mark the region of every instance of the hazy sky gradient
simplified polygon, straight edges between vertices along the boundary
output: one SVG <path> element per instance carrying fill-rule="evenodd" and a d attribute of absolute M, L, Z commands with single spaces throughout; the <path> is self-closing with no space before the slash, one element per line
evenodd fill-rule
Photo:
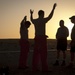
<path fill-rule="evenodd" d="M 50 39 L 53 38 L 54 40 L 56 33 L 57 29 L 59 26 L 59 22 L 62 18 L 65 22 L 65 26 L 67 26 L 71 31 L 71 29 L 73 25 L 73 23 L 72 25 L 69 19 L 70 16 L 75 15 L 75 0 L 0 0 L 0 38 L 20 38 L 19 32 L 20 24 L 21 21 L 26 14 L 29 21 L 30 19 L 30 9 L 33 9 L 34 10 L 34 14 L 33 17 L 36 18 L 38 17 L 38 10 L 42 9 L 43 10 L 45 11 L 45 17 L 48 16 L 52 9 L 54 3 L 57 3 L 57 6 L 54 13 L 53 17 L 46 25 L 46 33 L 49 37 Z M 33 24 L 32 24 L 29 29 L 29 38 L 34 38 L 34 34 L 35 32 Z M 69 37 L 68 40 L 70 37 L 69 35 Z"/>

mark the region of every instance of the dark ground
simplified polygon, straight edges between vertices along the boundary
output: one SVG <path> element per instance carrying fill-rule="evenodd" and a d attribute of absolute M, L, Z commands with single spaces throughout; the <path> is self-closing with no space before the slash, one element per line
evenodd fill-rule
<path fill-rule="evenodd" d="M 20 52 L 18 51 L 11 51 L 9 52 L 0 52 L 0 67 L 5 66 L 9 66 L 9 75 L 75 75 L 75 68 L 67 68 L 68 65 L 70 61 L 70 52 L 68 51 L 65 53 L 67 54 L 66 61 L 66 66 L 61 67 L 63 66 L 61 66 L 62 60 L 62 53 L 59 55 L 61 55 L 60 58 L 60 65 L 56 67 L 57 66 L 53 66 L 54 61 L 55 63 L 56 55 L 56 51 L 48 51 L 48 60 L 49 70 L 51 70 L 51 72 L 35 72 L 35 73 L 31 71 L 32 64 L 31 66 L 32 62 L 32 56 L 33 52 L 31 51 L 29 54 L 28 62 L 29 66 L 29 69 L 25 70 L 22 70 L 18 69 L 18 65 L 19 57 Z M 40 69 L 40 66 L 39 67 Z"/>

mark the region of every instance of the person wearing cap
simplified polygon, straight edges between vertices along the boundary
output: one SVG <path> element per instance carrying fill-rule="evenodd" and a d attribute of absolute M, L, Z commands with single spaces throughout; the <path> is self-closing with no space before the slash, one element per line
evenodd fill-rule
<path fill-rule="evenodd" d="M 27 19 L 27 17 L 26 15 L 22 21 L 21 20 L 20 33 L 20 50 L 21 48 L 20 52 L 21 50 L 20 54 L 19 65 L 19 69 L 24 69 L 28 68 L 27 61 L 29 51 L 29 47 L 28 34 L 28 28 L 29 28 L 31 24 L 30 21 L 25 20 Z"/>
<path fill-rule="evenodd" d="M 34 24 L 35 30 L 35 40 L 34 38 L 35 42 L 35 43 L 33 55 L 32 65 L 32 69 L 33 71 L 37 71 L 38 69 L 38 67 L 39 59 L 41 58 L 42 66 L 42 71 L 48 71 L 47 57 L 47 37 L 49 36 L 45 35 L 45 27 L 47 22 L 52 18 L 56 5 L 56 2 L 53 6 L 53 8 L 51 12 L 48 17 L 44 18 L 44 11 L 43 10 L 39 10 L 38 15 L 39 17 L 37 19 L 33 19 L 33 12 L 34 11 L 30 10 L 31 17 L 30 15 L 31 22 Z M 40 56 L 40 58 L 39 58 L 39 54 Z"/>
<path fill-rule="evenodd" d="M 59 63 L 60 51 L 64 52 L 63 53 L 63 60 L 61 66 L 65 66 L 66 65 L 65 61 L 66 57 L 66 53 L 65 52 L 67 49 L 67 37 L 69 36 L 69 32 L 68 28 L 64 25 L 64 20 L 60 20 L 59 24 L 60 26 L 57 30 L 56 36 L 57 42 L 57 57 L 56 62 L 52 65 L 57 66 L 59 65 Z"/>
<path fill-rule="evenodd" d="M 71 20 L 71 24 L 72 22 L 74 25 L 71 32 L 71 38 L 70 49 L 71 57 L 71 61 L 69 65 L 69 67 L 73 67 L 74 61 L 74 57 L 75 49 L 75 16 L 73 16 L 69 18 Z"/>

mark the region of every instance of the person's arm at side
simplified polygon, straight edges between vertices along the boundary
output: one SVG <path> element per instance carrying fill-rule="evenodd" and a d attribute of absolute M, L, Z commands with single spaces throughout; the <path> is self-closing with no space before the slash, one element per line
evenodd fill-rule
<path fill-rule="evenodd" d="M 58 27 L 56 34 L 56 39 L 58 39 L 58 35 L 59 29 Z"/>
<path fill-rule="evenodd" d="M 55 8 L 56 8 L 57 5 L 56 2 L 53 6 L 53 8 L 51 12 L 47 18 L 45 19 L 48 21 L 51 19 L 54 13 Z"/>
<path fill-rule="evenodd" d="M 69 31 L 67 27 L 67 38 L 69 35 Z"/>

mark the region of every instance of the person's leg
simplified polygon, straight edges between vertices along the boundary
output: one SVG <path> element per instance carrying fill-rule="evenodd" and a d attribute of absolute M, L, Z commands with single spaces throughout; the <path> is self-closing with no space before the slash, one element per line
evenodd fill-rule
<path fill-rule="evenodd" d="M 71 62 L 73 65 L 74 59 L 74 52 L 71 52 Z"/>
<path fill-rule="evenodd" d="M 28 65 L 27 60 L 28 60 L 29 48 L 29 42 L 26 42 L 26 45 L 24 55 L 24 63 L 27 68 Z"/>
<path fill-rule="evenodd" d="M 67 39 L 62 39 L 62 43 L 61 48 L 63 55 L 63 60 L 61 66 L 65 66 L 67 64 L 65 62 L 66 56 L 67 44 Z"/>
<path fill-rule="evenodd" d="M 74 61 L 74 59 L 75 47 L 72 47 L 71 45 L 70 54 L 70 65 L 69 63 L 68 67 L 73 67 Z"/>
<path fill-rule="evenodd" d="M 19 68 L 26 68 L 27 66 L 27 61 L 29 50 L 29 42 L 23 41 L 21 41 L 20 44 L 21 49 L 20 56 L 19 64 Z"/>
<path fill-rule="evenodd" d="M 75 47 L 73 46 L 71 46 L 70 55 L 71 53 L 71 62 L 70 62 L 73 66 L 74 60 L 74 59 Z"/>
<path fill-rule="evenodd" d="M 60 50 L 57 50 L 57 60 L 59 60 L 60 54 Z"/>
<path fill-rule="evenodd" d="M 70 68 L 72 68 L 74 64 L 74 54 L 75 53 L 71 52 L 71 60 L 68 66 Z"/>
<path fill-rule="evenodd" d="M 47 58 L 47 44 L 46 40 L 43 40 L 42 45 L 40 51 L 41 49 L 40 55 L 41 53 L 41 57 L 42 67 L 42 71 L 48 71 L 48 67 Z"/>
<path fill-rule="evenodd" d="M 66 52 L 65 51 L 61 51 L 63 52 L 63 60 L 61 66 L 65 66 L 66 65 L 65 61 L 66 57 Z"/>
<path fill-rule="evenodd" d="M 63 51 L 63 60 L 67 59 L 66 58 L 66 53 L 67 52 Z"/>
<path fill-rule="evenodd" d="M 59 65 L 59 60 L 61 47 L 61 42 L 62 44 L 61 39 L 57 39 L 57 48 L 56 59 L 55 63 L 52 65 L 57 66 Z"/>
<path fill-rule="evenodd" d="M 38 69 L 39 56 L 39 39 L 38 41 L 36 38 L 35 43 L 33 54 L 32 65 L 32 71 L 37 71 Z"/>
<path fill-rule="evenodd" d="M 59 65 L 59 60 L 60 54 L 60 50 L 57 50 L 57 54 L 55 63 L 52 65 L 57 66 Z"/>

